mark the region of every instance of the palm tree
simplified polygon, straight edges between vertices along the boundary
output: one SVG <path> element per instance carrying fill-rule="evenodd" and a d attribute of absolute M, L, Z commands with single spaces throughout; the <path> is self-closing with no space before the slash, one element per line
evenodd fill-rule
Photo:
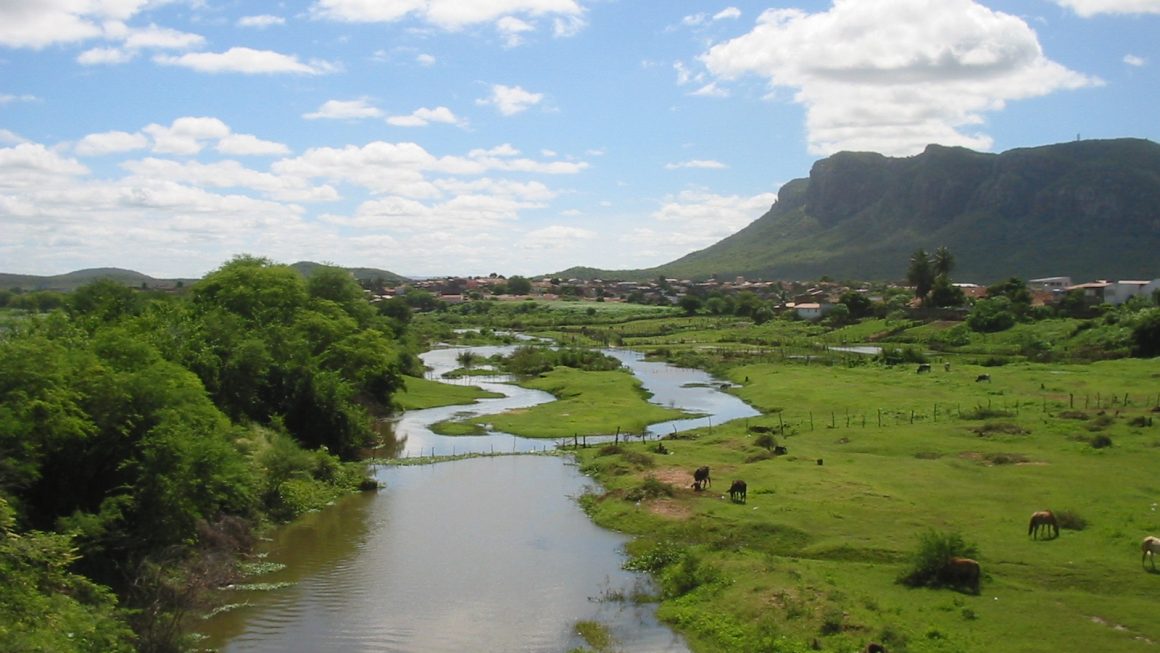
<path fill-rule="evenodd" d="M 931 262 L 925 250 L 919 249 L 910 257 L 910 264 L 907 275 L 907 280 L 915 286 L 915 297 L 924 300 L 933 286 L 934 275 Z"/>
<path fill-rule="evenodd" d="M 945 246 L 941 246 L 935 251 L 932 262 L 934 272 L 936 276 L 946 276 L 948 277 L 955 264 L 954 258 L 949 249 Z"/>

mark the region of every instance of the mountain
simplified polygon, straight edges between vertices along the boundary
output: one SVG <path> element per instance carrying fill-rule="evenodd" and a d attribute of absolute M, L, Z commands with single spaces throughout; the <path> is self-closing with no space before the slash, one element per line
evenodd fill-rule
<path fill-rule="evenodd" d="M 92 268 L 59 275 L 45 276 L 0 273 L 0 289 L 13 289 L 18 288 L 25 291 L 40 291 L 47 290 L 65 292 L 70 292 L 81 286 L 99 279 L 110 279 L 129 286 L 153 289 L 169 289 L 191 285 L 199 279 L 158 279 L 135 271 L 116 268 Z M 409 280 L 392 272 L 371 268 L 343 268 L 350 272 L 360 281 L 373 282 L 380 279 L 383 286 L 396 286 Z M 323 264 L 303 261 L 290 266 L 306 277 Z"/>
<path fill-rule="evenodd" d="M 794 180 L 781 187 L 778 200 L 768 212 L 737 233 L 709 247 L 652 269 L 629 271 L 575 270 L 589 277 L 620 278 L 705 278 L 716 274 L 719 278 L 816 279 L 824 275 L 835 279 L 894 280 L 905 278 L 910 255 L 917 249 L 949 248 L 957 262 L 952 277 L 957 281 L 989 283 L 1015 276 L 1023 279 L 1066 275 L 1078 280 L 1160 277 L 1160 144 L 1141 139 L 1079 141 L 989 154 L 961 148 L 932 145 L 915 157 L 893 158 L 874 153 L 842 152 L 814 163 L 808 178 Z M 575 276 L 571 270 L 555 276 Z"/>

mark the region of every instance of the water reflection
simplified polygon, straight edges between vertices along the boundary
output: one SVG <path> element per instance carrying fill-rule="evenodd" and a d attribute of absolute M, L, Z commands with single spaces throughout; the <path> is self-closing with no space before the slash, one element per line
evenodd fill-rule
<path fill-rule="evenodd" d="M 442 651 L 563 651 L 583 644 L 572 631 L 577 620 L 594 619 L 609 626 L 621 651 L 687 651 L 684 641 L 656 622 L 651 607 L 598 599 L 610 592 L 629 595 L 644 578 L 620 569 L 625 537 L 594 526 L 573 500 L 589 482 L 561 458 L 520 456 L 465 460 L 434 465 L 384 468 L 379 477 L 387 486 L 376 496 L 356 497 L 282 532 L 271 545 L 271 558 L 289 562 L 291 567 L 267 580 L 296 580 L 294 587 L 256 595 L 257 606 L 219 617 L 213 627 L 224 652 L 343 651 L 437 652 Z"/>

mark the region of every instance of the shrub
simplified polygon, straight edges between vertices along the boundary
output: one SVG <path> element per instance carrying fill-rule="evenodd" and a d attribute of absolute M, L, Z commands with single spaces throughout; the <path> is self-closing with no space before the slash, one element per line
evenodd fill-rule
<path fill-rule="evenodd" d="M 1071 510 L 1055 511 L 1057 522 L 1061 529 L 1080 531 L 1086 529 L 1088 524 L 1086 519 L 1077 513 Z"/>
<path fill-rule="evenodd" d="M 672 496 L 674 492 L 672 485 L 663 482 L 650 475 L 644 480 L 640 486 L 631 490 L 625 495 L 625 499 L 629 501 L 638 501 L 645 500 L 662 496 Z"/>
<path fill-rule="evenodd" d="M 930 530 L 920 536 L 918 549 L 912 558 L 911 567 L 898 578 L 898 582 L 911 587 L 940 587 L 952 584 L 951 579 L 946 578 L 945 570 L 948 561 L 954 557 L 974 558 L 977 554 L 976 546 L 966 542 L 961 534 L 956 532 L 941 532 Z"/>
<path fill-rule="evenodd" d="M 1088 441 L 1093 448 L 1099 449 L 1111 447 L 1113 443 L 1111 438 L 1105 434 L 1100 434 L 1093 437 Z"/>

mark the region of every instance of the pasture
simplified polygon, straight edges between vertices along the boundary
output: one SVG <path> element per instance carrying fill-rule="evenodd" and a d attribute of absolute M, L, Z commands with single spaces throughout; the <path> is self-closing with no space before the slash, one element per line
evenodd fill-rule
<path fill-rule="evenodd" d="M 635 535 L 629 564 L 655 573 L 661 593 L 660 615 L 680 629 L 698 651 L 857 651 L 869 641 L 883 642 L 891 652 L 1151 651 L 1160 645 L 1160 622 L 1153 599 L 1160 594 L 1160 575 L 1141 565 L 1141 539 L 1160 532 L 1160 423 L 1160 367 L 1155 360 L 1116 360 L 1084 365 L 1015 364 L 986 368 L 960 362 L 917 375 L 915 365 L 850 367 L 767 363 L 742 364 L 727 370 L 735 392 L 764 413 L 760 416 L 666 437 L 663 454 L 654 441 L 589 448 L 577 453 L 584 469 L 600 481 L 604 490 L 581 501 L 598 524 Z M 958 533 L 977 548 L 982 570 L 980 594 L 947 589 L 913 589 L 898 583 L 924 532 Z M 1051 508 L 1062 518 L 1059 538 L 1034 539 L 1027 536 L 1031 512 Z M 701 493 L 690 488 L 694 468 L 710 465 L 715 485 Z M 725 492 L 737 478 L 747 482 L 747 503 L 732 503 Z M 767 427 L 787 453 L 778 456 L 750 427 Z M 980 373 L 990 373 L 992 382 L 975 382 Z"/>

